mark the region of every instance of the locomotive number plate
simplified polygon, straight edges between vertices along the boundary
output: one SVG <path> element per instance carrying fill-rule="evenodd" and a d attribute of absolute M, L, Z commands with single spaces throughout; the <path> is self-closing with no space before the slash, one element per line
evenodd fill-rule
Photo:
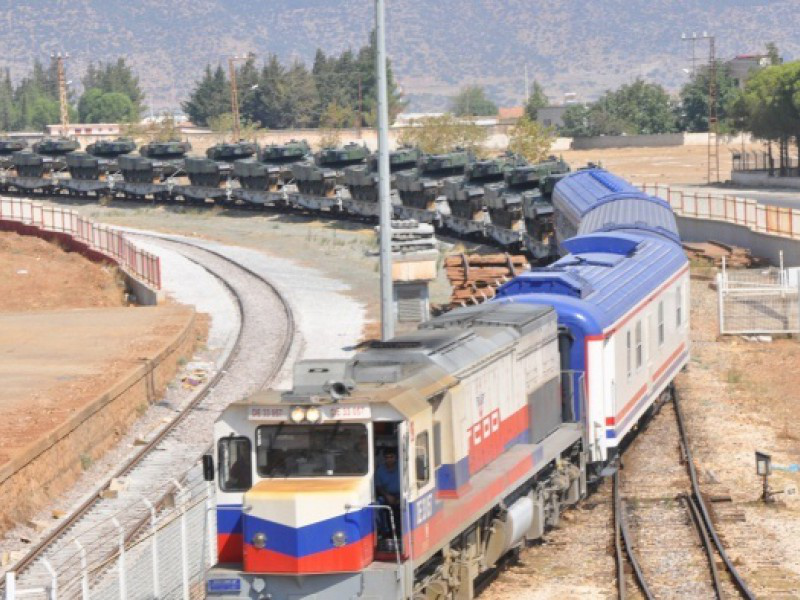
<path fill-rule="evenodd" d="M 251 406 L 249 409 L 248 420 L 255 421 L 284 421 L 289 419 L 289 407 L 277 407 Z"/>
<path fill-rule="evenodd" d="M 339 421 L 346 420 L 362 420 L 371 418 L 371 409 L 369 405 L 339 405 L 333 406 L 330 405 L 322 407 L 323 419 Z"/>

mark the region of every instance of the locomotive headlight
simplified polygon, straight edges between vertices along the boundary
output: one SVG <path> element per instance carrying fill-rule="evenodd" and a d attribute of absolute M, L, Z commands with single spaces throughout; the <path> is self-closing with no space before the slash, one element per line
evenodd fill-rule
<path fill-rule="evenodd" d="M 321 411 L 316 407 L 311 406 L 305 412 L 305 417 L 308 422 L 313 423 L 318 423 L 321 419 Z"/>
<path fill-rule="evenodd" d="M 252 541 L 252 545 L 257 548 L 261 549 L 265 548 L 267 540 L 266 534 L 262 532 L 258 532 L 253 535 Z"/>
<path fill-rule="evenodd" d="M 341 547 L 347 544 L 347 539 L 346 534 L 342 531 L 336 531 L 332 536 L 331 540 L 332 544 L 336 547 Z"/>
<path fill-rule="evenodd" d="M 293 408 L 290 414 L 290 419 L 293 423 L 298 424 L 304 420 L 306 416 L 306 411 L 302 407 L 298 406 Z"/>

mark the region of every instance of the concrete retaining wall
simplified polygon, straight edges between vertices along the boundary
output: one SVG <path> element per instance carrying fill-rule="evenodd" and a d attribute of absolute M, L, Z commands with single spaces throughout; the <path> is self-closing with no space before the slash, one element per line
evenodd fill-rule
<path fill-rule="evenodd" d="M 788 177 L 770 176 L 768 172 L 751 172 L 733 171 L 731 175 L 731 181 L 736 184 L 744 186 L 774 188 L 779 187 L 796 189 L 800 189 L 800 177 Z"/>
<path fill-rule="evenodd" d="M 797 241 L 777 236 L 756 232 L 745 226 L 725 222 L 691 218 L 676 215 L 677 222 L 681 239 L 688 242 L 697 242 L 713 240 L 750 249 L 753 255 L 766 259 L 775 266 L 779 264 L 781 250 L 783 253 L 783 259 L 786 266 L 800 266 L 800 245 Z"/>
<path fill-rule="evenodd" d="M 153 359 L 142 363 L 48 435 L 36 440 L 22 452 L 0 468 L 0 506 L 4 507 L 0 517 L 0 532 L 28 519 L 60 493 L 68 489 L 79 477 L 86 463 L 96 460 L 113 445 L 143 411 L 160 396 L 177 371 L 179 362 L 191 356 L 197 340 L 197 322 L 195 313 L 191 312 L 181 329 L 173 339 L 156 353 Z"/>
<path fill-rule="evenodd" d="M 684 133 L 677 133 L 673 134 L 643 135 L 617 136 L 581 137 L 574 138 L 572 144 L 572 150 L 602 149 L 607 148 L 638 147 L 651 147 L 682 146 L 684 143 Z"/>

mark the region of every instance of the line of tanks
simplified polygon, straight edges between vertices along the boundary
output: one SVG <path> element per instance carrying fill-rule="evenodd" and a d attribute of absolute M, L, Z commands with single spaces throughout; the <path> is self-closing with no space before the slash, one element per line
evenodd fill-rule
<path fill-rule="evenodd" d="M 133 154 L 136 144 L 128 138 L 95 142 L 81 152 L 75 139 L 57 138 L 38 141 L 29 152 L 21 141 L 0 138 L 0 191 L 24 193 L 128 198 L 142 200 L 281 206 L 348 214 L 359 217 L 378 217 L 378 158 L 362 145 L 350 143 L 340 147 L 325 148 L 314 154 L 305 140 L 261 147 L 251 142 L 223 143 L 208 148 L 205 157 L 188 155 L 190 143 L 179 141 L 153 142 L 140 146 L 138 155 Z M 402 147 L 390 153 L 390 164 L 393 210 L 396 217 L 434 224 L 462 235 L 482 236 L 504 247 L 526 251 L 536 259 L 552 255 L 553 214 L 551 196 L 554 185 L 569 169 L 568 165 L 555 157 L 533 165 L 513 153 L 481 161 L 464 149 L 436 155 L 423 154 L 416 148 Z"/>

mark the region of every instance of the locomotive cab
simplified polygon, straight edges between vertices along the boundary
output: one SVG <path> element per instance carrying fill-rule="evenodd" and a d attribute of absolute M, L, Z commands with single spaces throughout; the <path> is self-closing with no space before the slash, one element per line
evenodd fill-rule
<path fill-rule="evenodd" d="M 509 550 L 541 536 L 546 526 L 555 524 L 561 503 L 574 503 L 584 492 L 581 425 L 564 417 L 555 312 L 550 308 L 497 303 L 458 310 L 434 319 L 419 330 L 372 346 L 347 360 L 302 361 L 296 364 L 292 391 L 260 393 L 229 406 L 215 425 L 214 456 L 206 459 L 206 473 L 216 480 L 218 565 L 207 574 L 207 591 L 210 598 L 365 598 L 395 600 L 417 597 L 442 589 L 465 600 L 474 597 L 473 581 Z"/>

